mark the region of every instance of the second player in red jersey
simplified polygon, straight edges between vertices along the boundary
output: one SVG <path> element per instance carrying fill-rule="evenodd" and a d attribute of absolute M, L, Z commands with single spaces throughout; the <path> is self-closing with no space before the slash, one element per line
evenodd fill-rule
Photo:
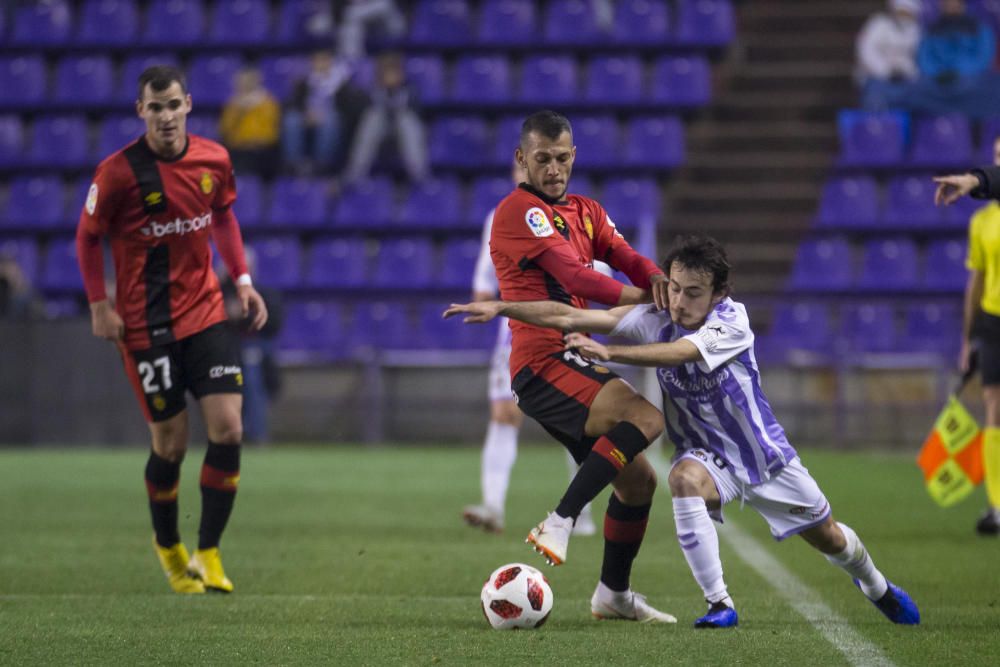
<path fill-rule="evenodd" d="M 186 118 L 193 105 L 182 73 L 171 66 L 153 66 L 139 76 L 136 112 L 146 123 L 144 135 L 100 163 L 80 218 L 77 233 L 78 258 L 91 310 L 93 334 L 118 343 L 127 373 L 149 425 L 153 445 L 144 471 L 157 556 L 173 590 L 180 593 L 229 592 L 234 587 L 223 571 L 218 545 L 234 504 L 239 477 L 242 430 L 242 373 L 237 343 L 227 326 L 221 290 L 213 270 L 210 240 L 214 242 L 235 280 L 244 316 L 251 316 L 249 326 L 257 330 L 267 321 L 267 309 L 249 277 L 239 228 L 231 208 L 236 195 L 232 166 L 226 149 L 210 140 L 186 134 Z M 177 499 L 180 465 L 187 451 L 188 419 L 185 394 L 189 392 L 199 401 L 209 440 L 200 478 L 202 505 L 198 550 L 190 557 L 179 536 Z M 105 292 L 102 241 L 109 239 L 116 273 L 115 306 Z"/>

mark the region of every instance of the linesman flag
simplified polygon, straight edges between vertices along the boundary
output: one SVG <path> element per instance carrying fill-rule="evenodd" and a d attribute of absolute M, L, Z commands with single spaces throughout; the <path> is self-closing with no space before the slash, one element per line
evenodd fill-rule
<path fill-rule="evenodd" d="M 928 493 L 941 507 L 949 507 L 966 498 L 983 479 L 982 449 L 983 435 L 978 423 L 962 404 L 956 394 L 951 394 L 944 408 L 938 417 L 917 458 L 918 465 L 922 468 Z"/>

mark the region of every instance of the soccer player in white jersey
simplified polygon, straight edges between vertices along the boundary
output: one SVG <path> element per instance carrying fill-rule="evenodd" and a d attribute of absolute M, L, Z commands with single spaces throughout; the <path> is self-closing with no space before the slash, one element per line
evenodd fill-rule
<path fill-rule="evenodd" d="M 511 347 L 511 331 L 506 317 L 501 317 L 492 356 L 488 379 L 488 389 L 490 404 L 490 420 L 483 446 L 481 462 L 481 480 L 482 504 L 467 505 L 463 510 L 463 518 L 469 525 L 481 527 L 488 532 L 502 532 L 504 524 L 506 497 L 511 471 L 516 459 L 519 430 L 523 422 L 523 414 L 513 399 L 509 366 Z M 489 211 L 484 222 L 480 251 L 473 275 L 473 301 L 494 300 L 498 293 L 498 284 L 489 246 L 494 210 Z M 573 528 L 574 535 L 594 535 L 596 531 L 588 503 L 581 512 Z M 512 166 L 511 178 L 516 185 L 526 180 L 525 170 L 515 161 Z M 572 478 L 578 467 L 567 451 L 566 455 Z M 602 263 L 609 276 L 611 268 Z"/>
<path fill-rule="evenodd" d="M 652 305 L 623 306 L 606 310 L 582 310 L 552 302 L 484 302 L 452 306 L 444 315 L 467 313 L 466 322 L 485 322 L 499 315 L 569 332 L 604 333 L 636 340 L 640 345 L 603 345 L 579 333 L 568 333 L 567 348 L 593 360 L 655 367 L 663 397 L 666 432 L 677 448 L 669 477 L 677 537 L 687 562 L 709 605 L 708 613 L 695 621 L 696 628 L 720 628 L 737 626 L 738 616 L 724 581 L 718 539 L 712 520 L 722 522 L 723 505 L 739 499 L 763 515 L 777 541 L 797 534 L 852 577 L 863 593 L 894 623 L 919 624 L 919 610 L 908 594 L 885 578 L 852 528 L 833 520 L 829 503 L 792 448 L 762 391 L 753 346 L 754 338 L 744 306 L 729 297 L 729 265 L 723 247 L 711 237 L 694 236 L 678 239 L 662 265 L 669 278 L 669 310 L 659 311 Z"/>

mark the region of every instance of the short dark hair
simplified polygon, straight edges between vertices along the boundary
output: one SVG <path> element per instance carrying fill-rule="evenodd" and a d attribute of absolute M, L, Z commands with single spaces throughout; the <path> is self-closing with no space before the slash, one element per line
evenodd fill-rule
<path fill-rule="evenodd" d="M 706 235 L 696 234 L 694 235 L 683 235 L 675 239 L 669 249 L 661 266 L 665 273 L 669 276 L 671 265 L 676 262 L 690 270 L 708 272 L 712 277 L 713 292 L 728 291 L 732 288 L 729 283 L 730 265 L 724 247 L 715 239 Z"/>
<path fill-rule="evenodd" d="M 147 84 L 151 87 L 153 91 L 161 92 L 169 88 L 171 84 L 175 82 L 179 83 L 183 93 L 187 94 L 188 90 L 185 76 L 181 70 L 171 65 L 154 65 L 147 68 L 140 74 L 138 81 L 137 100 L 141 101 Z"/>
<path fill-rule="evenodd" d="M 535 132 L 555 141 L 564 132 L 568 132 L 572 137 L 572 129 L 569 119 L 557 112 L 549 110 L 542 110 L 533 113 L 526 118 L 522 125 L 519 140 L 522 145 L 530 133 Z"/>

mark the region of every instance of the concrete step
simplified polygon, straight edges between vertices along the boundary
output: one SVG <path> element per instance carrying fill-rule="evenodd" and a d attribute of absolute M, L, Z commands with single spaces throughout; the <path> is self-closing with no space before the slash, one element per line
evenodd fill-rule
<path fill-rule="evenodd" d="M 727 86 L 728 90 L 737 91 L 784 91 L 793 92 L 807 90 L 814 92 L 832 90 L 840 92 L 854 88 L 851 78 L 851 65 L 847 63 L 781 62 L 767 62 L 769 63 L 749 64 L 741 68 Z"/>
<path fill-rule="evenodd" d="M 660 224 L 660 237 L 665 233 L 704 233 L 712 235 L 725 243 L 738 242 L 754 244 L 763 239 L 781 239 L 796 243 L 805 229 L 804 217 L 797 215 L 780 215 L 748 211 L 727 212 L 723 211 L 695 213 L 684 211 L 671 211 Z"/>

